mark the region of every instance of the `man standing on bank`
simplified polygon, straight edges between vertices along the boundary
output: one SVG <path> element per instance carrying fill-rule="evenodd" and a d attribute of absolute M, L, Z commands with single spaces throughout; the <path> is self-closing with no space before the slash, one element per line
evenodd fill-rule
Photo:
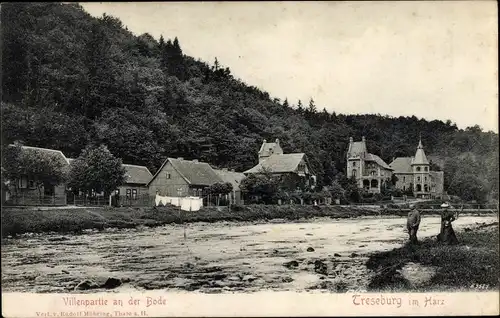
<path fill-rule="evenodd" d="M 410 211 L 408 214 L 407 224 L 407 228 L 410 240 L 410 243 L 415 244 L 418 242 L 417 236 L 417 232 L 419 227 L 421 218 L 420 213 L 415 207 L 416 206 L 412 204 L 411 206 L 410 204 Z"/>

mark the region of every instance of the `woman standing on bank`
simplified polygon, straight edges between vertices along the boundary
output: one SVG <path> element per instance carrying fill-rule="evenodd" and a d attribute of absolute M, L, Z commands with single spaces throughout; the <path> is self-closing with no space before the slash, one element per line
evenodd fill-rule
<path fill-rule="evenodd" d="M 452 226 L 452 222 L 456 220 L 455 213 L 448 210 L 449 206 L 446 202 L 440 206 L 443 208 L 441 215 L 441 225 L 440 232 L 437 237 L 438 241 L 442 242 L 449 245 L 458 244 L 458 240 L 456 236 Z"/>

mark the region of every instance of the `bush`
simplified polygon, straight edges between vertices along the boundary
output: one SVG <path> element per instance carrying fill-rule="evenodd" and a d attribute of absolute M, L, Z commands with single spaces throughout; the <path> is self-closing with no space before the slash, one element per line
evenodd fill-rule
<path fill-rule="evenodd" d="M 239 212 L 245 210 L 245 206 L 240 204 L 232 204 L 230 207 L 231 211 Z"/>

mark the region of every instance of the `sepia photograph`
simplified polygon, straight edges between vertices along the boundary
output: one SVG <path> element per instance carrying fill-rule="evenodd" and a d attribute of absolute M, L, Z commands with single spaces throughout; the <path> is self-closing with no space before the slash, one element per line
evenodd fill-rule
<path fill-rule="evenodd" d="M 7 317 L 89 317 L 327 315 L 498 314 L 500 278 L 499 225 L 498 41 L 497 3 L 493 1 L 444 1 L 194 2 L 123 2 L 1 3 L 1 228 L 2 316 Z"/>

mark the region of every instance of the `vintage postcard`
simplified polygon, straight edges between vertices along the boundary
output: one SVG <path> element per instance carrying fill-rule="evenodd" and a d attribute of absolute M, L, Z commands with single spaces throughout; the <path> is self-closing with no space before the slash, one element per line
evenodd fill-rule
<path fill-rule="evenodd" d="M 125 2 L 1 3 L 1 63 L 2 316 L 19 317 L 354 316 L 499 315 L 499 186 L 497 2 L 491 1 L 187 2 Z"/>

